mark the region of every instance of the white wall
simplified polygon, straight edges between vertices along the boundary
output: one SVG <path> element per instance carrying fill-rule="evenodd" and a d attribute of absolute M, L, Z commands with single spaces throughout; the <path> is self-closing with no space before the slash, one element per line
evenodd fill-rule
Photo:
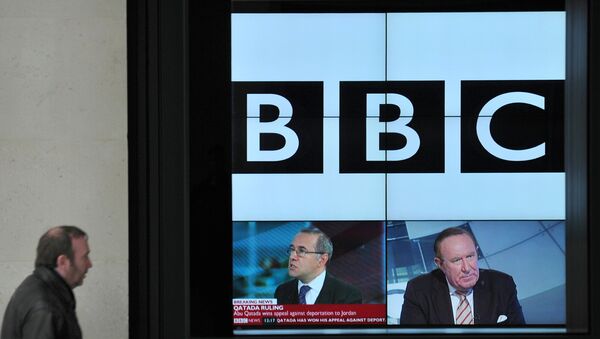
<path fill-rule="evenodd" d="M 0 320 L 14 288 L 32 271 L 37 241 L 45 230 L 54 225 L 73 224 L 81 227 L 88 233 L 93 266 L 83 285 L 74 290 L 77 299 L 79 319 L 85 338 L 128 338 L 128 244 L 127 177 L 126 16 L 126 0 L 0 0 Z"/>

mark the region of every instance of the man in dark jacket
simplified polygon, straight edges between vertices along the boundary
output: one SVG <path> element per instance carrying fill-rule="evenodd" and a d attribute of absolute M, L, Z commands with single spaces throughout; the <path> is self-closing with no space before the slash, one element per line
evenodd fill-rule
<path fill-rule="evenodd" d="M 473 325 L 518 326 L 526 324 L 521 306 L 518 300 L 516 286 L 512 277 L 502 272 L 491 270 L 479 269 L 477 250 L 474 237 L 467 230 L 452 227 L 440 232 L 434 243 L 435 256 L 434 261 L 438 268 L 429 273 L 416 277 L 408 282 L 404 298 L 400 321 L 400 325 Z"/>
<path fill-rule="evenodd" d="M 333 252 L 333 244 L 327 235 L 317 228 L 312 227 L 301 230 L 294 238 L 288 249 L 289 258 L 288 273 L 294 279 L 278 286 L 274 295 L 277 300 L 278 304 L 358 304 L 362 303 L 362 295 L 359 289 L 334 277 L 325 270 Z"/>
<path fill-rule="evenodd" d="M 21 338 L 42 339 L 69 339 L 82 337 L 75 310 L 76 304 L 72 289 L 82 284 L 88 269 L 92 267 L 86 233 L 75 226 L 60 226 L 49 229 L 39 240 L 34 272 L 24 280 L 14 293 L 8 305 L 5 313 L 0 338 L 5 339 L 17 339 Z"/>

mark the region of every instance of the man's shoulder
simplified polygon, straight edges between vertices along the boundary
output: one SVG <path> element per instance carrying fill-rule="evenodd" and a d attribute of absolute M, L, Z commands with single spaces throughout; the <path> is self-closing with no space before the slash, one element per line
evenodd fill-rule
<path fill-rule="evenodd" d="M 26 297 L 24 296 L 36 296 L 40 294 L 45 294 L 45 290 L 49 287 L 37 276 L 35 274 L 31 274 L 24 279 L 15 291 L 15 295 Z"/>
<path fill-rule="evenodd" d="M 61 285 L 62 282 L 57 281 L 57 277 L 53 276 L 53 272 L 46 268 L 36 268 L 34 272 L 25 278 L 15 291 L 13 297 L 18 303 L 26 305 L 27 307 L 40 309 L 44 308 L 55 309 L 63 309 L 69 306 L 73 301 L 69 295 L 70 291 L 66 287 Z"/>
<path fill-rule="evenodd" d="M 362 294 L 360 289 L 348 282 L 334 276 L 329 273 L 327 273 L 321 294 L 317 301 L 319 303 L 346 304 L 357 304 L 362 303 Z"/>
<path fill-rule="evenodd" d="M 292 304 L 297 303 L 297 282 L 296 278 L 291 280 L 287 281 L 278 285 L 274 293 L 274 296 L 277 300 L 277 304 Z"/>
<path fill-rule="evenodd" d="M 505 284 L 509 284 L 514 283 L 513 277 L 506 273 L 501 271 L 490 269 L 480 269 L 479 276 L 480 274 L 479 281 L 482 282 L 496 283 Z"/>
<path fill-rule="evenodd" d="M 16 325 L 21 326 L 26 319 L 31 319 L 36 318 L 38 319 L 50 317 L 54 319 L 58 319 L 62 313 L 60 306 L 60 302 L 56 299 L 55 295 L 50 291 L 50 287 L 41 280 L 36 275 L 32 274 L 24 279 L 22 283 L 15 290 L 9 302 L 5 311 L 5 321 L 7 323 L 3 325 L 3 331 L 8 331 L 17 330 Z"/>
<path fill-rule="evenodd" d="M 337 289 L 358 290 L 355 286 L 331 274 L 327 273 L 327 274 L 325 279 L 330 283 L 332 287 Z"/>
<path fill-rule="evenodd" d="M 49 308 L 55 304 L 54 296 L 49 285 L 34 274 L 31 274 L 23 280 L 23 281 L 17 288 L 14 293 L 13 297 L 18 304 L 32 308 L 40 309 L 41 308 Z"/>
<path fill-rule="evenodd" d="M 295 288 L 297 288 L 297 285 L 298 283 L 296 279 L 292 279 L 278 285 L 276 289 L 276 291 L 287 291 L 292 290 Z"/>
<path fill-rule="evenodd" d="M 419 275 L 409 280 L 407 287 L 409 286 L 414 289 L 418 290 L 423 289 L 428 290 L 432 288 L 432 287 L 436 287 L 440 285 L 446 283 L 444 274 L 438 269 L 433 270 L 433 271 Z"/>

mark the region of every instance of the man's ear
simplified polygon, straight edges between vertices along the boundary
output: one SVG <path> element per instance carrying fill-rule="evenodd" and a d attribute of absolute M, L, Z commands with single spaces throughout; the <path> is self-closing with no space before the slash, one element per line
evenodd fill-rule
<path fill-rule="evenodd" d="M 67 255 L 63 254 L 62 254 L 58 256 L 56 260 L 56 267 L 59 268 L 68 266 L 69 262 L 69 259 Z"/>
<path fill-rule="evenodd" d="M 325 254 L 321 254 L 320 257 L 319 261 L 325 266 L 327 263 L 329 259 L 329 254 L 327 253 L 323 253 Z"/>
<path fill-rule="evenodd" d="M 441 268 L 441 264 L 442 262 L 440 258 L 436 257 L 434 258 L 434 262 L 438 268 Z"/>

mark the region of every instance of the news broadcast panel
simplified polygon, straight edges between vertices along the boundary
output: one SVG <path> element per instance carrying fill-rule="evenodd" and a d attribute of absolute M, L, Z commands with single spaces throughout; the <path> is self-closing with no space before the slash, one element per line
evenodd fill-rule
<path fill-rule="evenodd" d="M 234 2 L 231 18 L 232 186 L 233 281 L 232 324 L 235 335 L 427 333 L 566 333 L 564 113 L 565 41 L 565 10 L 481 11 L 403 11 L 396 9 L 372 11 L 293 11 L 275 6 L 270 10 Z"/>
<path fill-rule="evenodd" d="M 234 324 L 243 324 L 259 326 L 272 325 L 286 326 L 293 325 L 381 325 L 386 323 L 385 255 L 385 231 L 383 222 L 328 222 L 234 222 L 234 246 L 233 250 L 234 266 L 233 296 Z M 325 284 L 321 290 L 320 297 L 331 294 L 327 304 L 318 303 L 299 305 L 295 301 L 277 299 L 276 289 L 290 280 L 288 247 L 290 243 L 299 231 L 311 227 L 315 227 L 327 234 L 334 244 L 333 253 L 327 266 L 326 274 L 353 287 L 360 292 L 360 299 L 353 300 L 344 296 L 334 296 L 342 287 L 328 292 Z"/>

